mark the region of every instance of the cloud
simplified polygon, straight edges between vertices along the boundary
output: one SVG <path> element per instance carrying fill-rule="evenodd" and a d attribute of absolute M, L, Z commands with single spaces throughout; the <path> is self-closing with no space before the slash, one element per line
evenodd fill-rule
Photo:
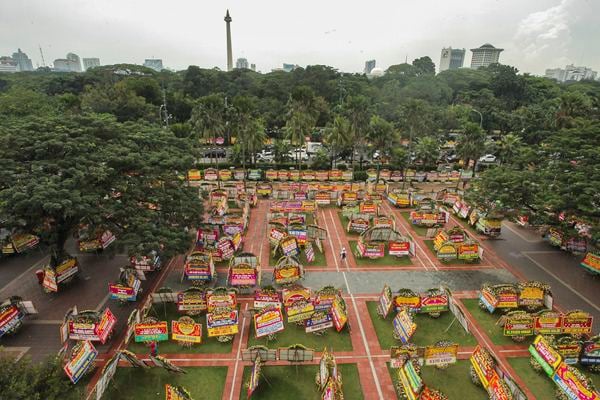
<path fill-rule="evenodd" d="M 564 54 L 568 48 L 571 41 L 571 31 L 570 27 L 571 19 L 570 9 L 573 4 L 574 0 L 561 0 L 559 4 L 541 11 L 533 12 L 521 20 L 517 28 L 514 40 L 518 49 L 520 49 L 525 60 L 533 61 L 540 58 L 547 57 L 552 58 L 545 61 L 557 61 L 556 55 Z"/>

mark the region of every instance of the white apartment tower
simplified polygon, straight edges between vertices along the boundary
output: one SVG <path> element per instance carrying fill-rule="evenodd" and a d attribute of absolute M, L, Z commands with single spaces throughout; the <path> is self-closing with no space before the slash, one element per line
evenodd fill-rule
<path fill-rule="evenodd" d="M 99 58 L 84 58 L 82 59 L 83 63 L 83 67 L 84 71 L 94 67 L 98 67 L 100 66 L 100 62 Z"/>
<path fill-rule="evenodd" d="M 464 49 L 453 49 L 452 47 L 442 48 L 439 67 L 439 72 L 461 68 L 463 67 L 466 50 Z"/>
<path fill-rule="evenodd" d="M 471 49 L 472 55 L 471 64 L 471 68 L 476 69 L 482 67 L 486 67 L 490 65 L 490 64 L 499 63 L 499 56 L 503 49 L 497 48 L 488 43 L 487 43 L 478 48 Z"/>
<path fill-rule="evenodd" d="M 67 60 L 71 61 L 73 70 L 75 72 L 81 72 L 82 70 L 80 57 L 77 54 L 73 53 L 69 53 L 65 56 Z"/>

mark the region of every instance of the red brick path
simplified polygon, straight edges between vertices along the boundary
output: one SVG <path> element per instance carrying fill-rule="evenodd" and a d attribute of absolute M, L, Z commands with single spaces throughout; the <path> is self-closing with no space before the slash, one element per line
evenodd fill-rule
<path fill-rule="evenodd" d="M 439 262 L 426 246 L 423 239 L 419 237 L 401 215 L 399 210 L 392 208 L 387 203 L 382 206 L 382 210 L 395 218 L 397 230 L 404 234 L 411 234 L 418 248 L 412 266 L 374 266 L 366 268 L 359 268 L 350 247 L 348 236 L 337 215 L 338 209 L 329 207 L 318 209 L 318 225 L 328 230 L 328 238 L 323 242 L 327 267 L 307 267 L 306 271 L 332 271 L 334 267 L 340 273 L 364 270 L 374 271 L 394 269 L 434 271 L 448 269 L 466 269 L 505 268 L 519 278 L 523 277 L 485 246 L 484 266 L 446 266 Z M 349 313 L 349 322 L 352 328 L 350 336 L 353 348 L 350 352 L 333 351 L 338 363 L 357 363 L 360 380 L 365 399 L 395 399 L 396 395 L 386 364 L 389 360 L 389 349 L 382 349 L 368 313 L 366 302 L 377 300 L 378 294 L 348 294 L 344 295 Z M 252 364 L 241 361 L 241 350 L 246 348 L 249 334 L 252 328 L 250 318 L 241 317 L 240 334 L 235 336 L 231 354 L 163 354 L 168 358 L 173 359 L 175 364 L 183 366 L 227 366 L 228 370 L 222 400 L 239 399 L 244 384 L 242 380 L 243 368 Z M 268 273 L 273 269 L 268 266 L 269 252 L 269 244 L 267 236 L 267 217 L 269 202 L 261 200 L 251 213 L 248 231 L 244 238 L 244 250 L 251 252 L 260 257 L 263 273 Z M 527 349 L 524 345 L 504 346 L 494 345 L 484 332 L 478 328 L 473 317 L 459 301 L 459 305 L 471 323 L 473 330 L 473 334 L 479 343 L 487 347 L 497 358 L 502 368 L 510 374 L 524 391 L 530 400 L 535 398 L 507 362 L 507 357 L 528 356 Z M 169 270 L 182 262 L 181 256 L 163 270 L 161 277 L 155 282 L 155 288 L 159 286 Z M 467 360 L 474 347 L 460 347 L 459 358 Z M 476 291 L 453 293 L 456 298 L 473 298 L 477 296 Z M 122 337 L 109 354 L 102 355 L 100 359 L 107 360 L 114 351 L 121 347 Z M 347 260 L 340 262 L 340 252 L 343 245 L 347 251 Z M 247 307 L 250 299 L 242 297 L 240 302 L 243 307 Z M 268 365 L 287 365 L 283 362 L 275 362 Z M 452 218 L 449 225 L 461 223 Z M 97 372 L 92 384 L 100 377 Z M 313 363 L 317 365 L 320 352 Z M 147 354 L 140 354 L 140 358 L 146 358 Z"/>

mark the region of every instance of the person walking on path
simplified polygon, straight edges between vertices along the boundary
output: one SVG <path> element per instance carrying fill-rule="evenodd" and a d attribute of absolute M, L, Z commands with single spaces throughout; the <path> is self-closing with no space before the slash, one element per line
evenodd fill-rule
<path fill-rule="evenodd" d="M 346 255 L 347 255 L 345 247 L 342 247 L 340 255 L 341 261 L 347 260 L 346 259 Z"/>
<path fill-rule="evenodd" d="M 158 342 L 154 341 L 153 341 L 151 342 L 150 343 L 150 355 L 154 357 L 158 356 Z"/>

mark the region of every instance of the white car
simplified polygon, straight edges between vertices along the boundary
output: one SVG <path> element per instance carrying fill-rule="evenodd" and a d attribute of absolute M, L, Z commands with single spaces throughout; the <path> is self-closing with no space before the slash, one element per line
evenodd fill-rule
<path fill-rule="evenodd" d="M 274 160 L 274 154 L 271 152 L 262 152 L 256 154 L 256 160 L 260 162 L 273 162 Z"/>
<path fill-rule="evenodd" d="M 288 156 L 294 161 L 298 159 L 298 158 L 302 161 L 308 161 L 309 158 L 307 153 L 301 149 L 296 149 L 288 152 Z"/>
<path fill-rule="evenodd" d="M 487 154 L 481 157 L 480 157 L 478 161 L 481 163 L 492 163 L 496 162 L 496 156 L 492 154 Z"/>

